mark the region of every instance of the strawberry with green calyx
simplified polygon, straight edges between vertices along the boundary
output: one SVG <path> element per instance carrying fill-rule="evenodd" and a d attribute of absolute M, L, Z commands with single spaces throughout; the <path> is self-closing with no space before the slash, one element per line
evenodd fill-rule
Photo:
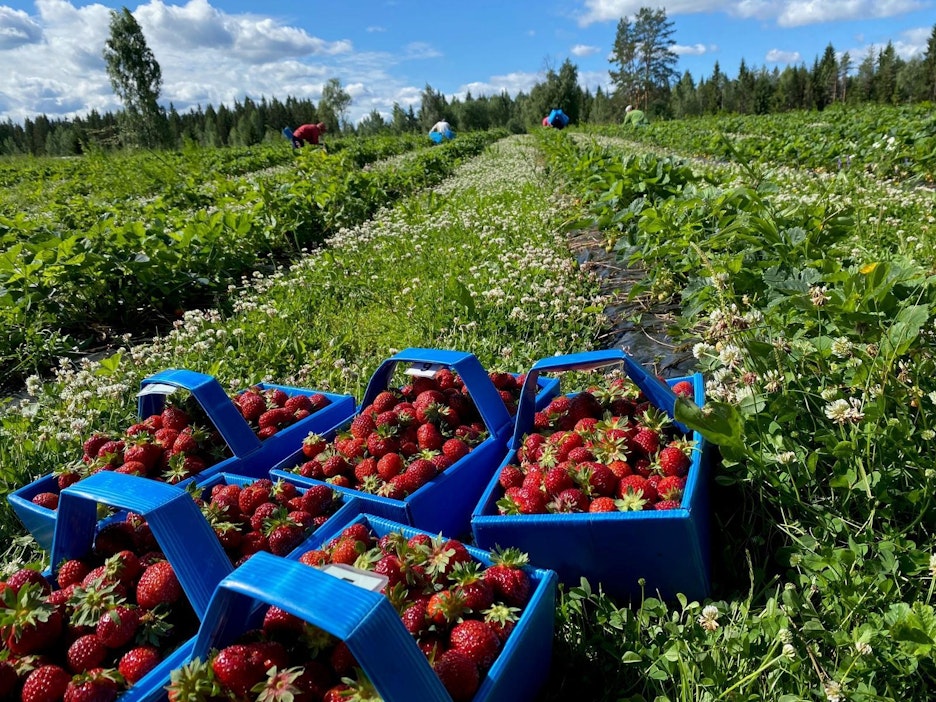
<path fill-rule="evenodd" d="M 136 593 L 137 604 L 144 609 L 151 609 L 161 604 L 172 605 L 183 597 L 183 590 L 171 564 L 166 561 L 158 561 L 145 568 L 137 584 Z"/>
<path fill-rule="evenodd" d="M 294 698 L 303 693 L 296 681 L 306 672 L 303 667 L 295 667 L 278 670 L 275 665 L 267 671 L 267 679 L 256 684 L 250 691 L 256 694 L 255 702 L 293 702 Z"/>
<path fill-rule="evenodd" d="M 218 697 L 223 693 L 211 665 L 197 657 L 178 668 L 174 669 L 170 675 L 170 683 L 167 687 L 169 702 L 208 702 Z"/>
<path fill-rule="evenodd" d="M 0 634 L 7 649 L 17 657 L 42 652 L 55 644 L 63 628 L 63 617 L 59 608 L 48 603 L 46 593 L 42 586 L 36 583 L 29 582 L 20 586 L 18 591 L 8 586 L 2 593 L 2 609 L 0 609 Z"/>
<path fill-rule="evenodd" d="M 63 702 L 113 702 L 117 698 L 120 688 L 124 681 L 118 672 L 112 669 L 97 668 L 75 675 L 67 685 Z"/>
<path fill-rule="evenodd" d="M 523 568 L 530 562 L 527 554 L 514 547 L 503 548 L 497 547 L 491 553 L 492 565 L 484 571 L 484 577 L 492 586 L 496 599 L 502 600 L 510 606 L 523 607 L 529 599 L 531 588 L 529 576 Z"/>
<path fill-rule="evenodd" d="M 476 561 L 458 562 L 450 573 L 450 579 L 456 584 L 456 588 L 464 597 L 466 607 L 477 614 L 492 606 L 494 597 L 493 589 L 489 582 L 485 580 L 482 574 L 482 565 Z"/>
<path fill-rule="evenodd" d="M 466 599 L 463 593 L 456 589 L 447 589 L 436 592 L 430 596 L 426 608 L 426 616 L 429 621 L 439 627 L 445 628 L 460 618 L 466 610 Z"/>
<path fill-rule="evenodd" d="M 484 619 L 498 636 L 502 642 L 505 642 L 519 620 L 521 613 L 521 608 L 510 606 L 500 603 L 496 603 L 482 613 Z"/>

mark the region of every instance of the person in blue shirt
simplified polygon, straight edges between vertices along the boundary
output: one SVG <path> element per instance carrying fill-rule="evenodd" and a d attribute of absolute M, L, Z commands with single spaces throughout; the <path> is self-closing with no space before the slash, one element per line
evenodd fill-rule
<path fill-rule="evenodd" d="M 550 126 L 557 129 L 562 129 L 569 125 L 569 118 L 560 108 L 555 108 L 550 113 L 547 118 Z"/>

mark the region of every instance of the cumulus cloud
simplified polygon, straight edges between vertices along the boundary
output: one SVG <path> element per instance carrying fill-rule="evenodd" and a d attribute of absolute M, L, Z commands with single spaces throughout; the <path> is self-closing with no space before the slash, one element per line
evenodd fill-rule
<path fill-rule="evenodd" d="M 892 45 L 897 56 L 905 60 L 922 57 L 925 53 L 932 31 L 932 27 L 921 27 L 908 30 L 901 33 L 898 38 L 892 41 Z M 854 65 L 858 63 L 870 53 L 876 57 L 879 52 L 886 48 L 886 44 L 880 44 L 870 43 L 847 49 Z"/>
<path fill-rule="evenodd" d="M 767 52 L 764 60 L 768 63 L 776 63 L 791 64 L 800 62 L 801 56 L 799 52 L 795 51 L 786 51 L 778 49 L 772 49 Z"/>
<path fill-rule="evenodd" d="M 586 57 L 602 51 L 601 47 L 594 46 L 590 45 L 578 44 L 571 48 L 570 53 L 577 57 Z"/>
<path fill-rule="evenodd" d="M 0 51 L 13 49 L 23 45 L 37 43 L 42 39 L 42 29 L 26 12 L 15 10 L 9 7 L 0 6 Z"/>
<path fill-rule="evenodd" d="M 544 74 L 539 72 L 514 72 L 504 75 L 492 76 L 486 81 L 477 81 L 462 85 L 456 95 L 463 98 L 469 91 L 475 97 L 483 95 L 498 95 L 505 92 L 514 97 L 521 92 L 528 93 L 535 84 L 544 80 Z"/>
<path fill-rule="evenodd" d="M 782 27 L 793 27 L 835 21 L 890 17 L 925 8 L 929 3 L 924 0 L 673 0 L 665 4 L 668 19 L 681 14 L 704 13 L 724 13 L 734 17 L 772 21 Z M 599 22 L 617 21 L 622 17 L 632 17 L 646 4 L 646 0 L 584 0 L 577 20 L 582 27 Z"/>
<path fill-rule="evenodd" d="M 681 45 L 677 44 L 670 47 L 673 53 L 679 56 L 686 55 L 704 55 L 708 53 L 718 52 L 718 45 L 706 45 L 699 43 L 692 45 Z"/>

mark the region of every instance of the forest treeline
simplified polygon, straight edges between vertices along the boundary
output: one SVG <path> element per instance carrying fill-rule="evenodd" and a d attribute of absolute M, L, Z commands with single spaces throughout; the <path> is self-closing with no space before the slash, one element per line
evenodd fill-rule
<path fill-rule="evenodd" d="M 334 77 L 328 82 L 331 89 L 317 104 L 307 97 L 244 99 L 240 101 L 179 112 L 172 105 L 160 115 L 164 147 L 181 149 L 188 144 L 207 146 L 245 146 L 281 138 L 282 127 L 323 120 L 333 134 L 403 133 L 425 131 L 439 119 L 446 119 L 459 131 L 505 128 L 518 134 L 534 126 L 554 107 L 561 107 L 575 123 L 607 124 L 620 122 L 629 103 L 641 107 L 653 119 L 672 119 L 721 113 L 764 114 L 800 110 L 821 110 L 835 103 L 896 105 L 936 100 L 936 24 L 923 55 L 903 60 L 892 45 L 868 53 L 858 61 L 847 53 L 839 54 L 830 43 L 808 68 L 805 63 L 778 68 L 750 68 L 743 59 L 735 76 L 725 74 L 716 61 L 712 74 L 696 81 L 688 70 L 680 75 L 674 70 L 677 57 L 672 51 L 672 24 L 661 10 L 652 11 L 644 8 L 632 23 L 625 19 L 620 21 L 611 60 L 619 69 L 611 71 L 611 89 L 593 91 L 579 86 L 578 67 L 568 59 L 557 69 L 547 69 L 544 79 L 528 92 L 451 99 L 426 84 L 418 107 L 394 104 L 389 117 L 374 110 L 355 125 L 345 119 L 350 98 Z M 92 111 L 85 116 L 68 119 L 39 116 L 21 123 L 0 122 L 0 155 L 79 155 L 89 150 L 122 148 L 119 113 Z M 654 36 L 655 46 L 644 37 Z"/>

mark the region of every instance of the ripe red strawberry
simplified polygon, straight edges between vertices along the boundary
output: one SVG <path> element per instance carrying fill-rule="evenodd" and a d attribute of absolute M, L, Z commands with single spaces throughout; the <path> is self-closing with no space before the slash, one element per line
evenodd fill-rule
<path fill-rule="evenodd" d="M 429 423 L 419 425 L 416 435 L 418 445 L 420 449 L 435 451 L 441 450 L 445 440 L 439 428 L 433 424 Z"/>
<path fill-rule="evenodd" d="M 100 668 L 77 675 L 68 683 L 64 697 L 64 702 L 113 702 L 117 698 L 119 691 L 116 677 L 113 673 Z"/>
<path fill-rule="evenodd" d="M 308 395 L 298 394 L 289 397 L 282 406 L 293 414 L 300 410 L 304 410 L 311 413 L 314 409 L 310 398 Z"/>
<path fill-rule="evenodd" d="M 144 609 L 151 609 L 160 604 L 173 604 L 183 596 L 183 591 L 178 579 L 171 565 L 166 561 L 158 561 L 144 570 L 137 584 L 136 596 L 137 604 Z"/>
<path fill-rule="evenodd" d="M 349 565 L 353 564 L 359 555 L 365 550 L 358 541 L 348 538 L 343 538 L 330 551 L 330 559 L 332 563 L 337 563 Z"/>
<path fill-rule="evenodd" d="M 138 461 L 145 466 L 147 472 L 156 467 L 163 453 L 163 447 L 148 437 L 145 439 L 133 442 L 126 446 L 124 453 L 124 462 Z"/>
<path fill-rule="evenodd" d="M 589 503 L 588 511 L 592 513 L 605 512 L 611 512 L 618 511 L 615 501 L 612 497 L 597 497 Z"/>
<path fill-rule="evenodd" d="M 667 476 L 684 476 L 688 474 L 691 462 L 690 457 L 686 455 L 680 447 L 673 445 L 668 445 L 660 450 L 658 457 L 658 463 L 663 474 Z"/>
<path fill-rule="evenodd" d="M 121 657 L 117 668 L 128 684 L 133 685 L 157 665 L 162 660 L 158 650 L 155 646 L 145 645 L 132 648 Z"/>
<path fill-rule="evenodd" d="M 479 685 L 479 673 L 476 665 L 467 655 L 456 649 L 449 649 L 436 658 L 432 665 L 433 669 L 454 702 L 468 702 L 473 699 Z"/>
<path fill-rule="evenodd" d="M 403 457 L 398 453 L 387 453 L 378 460 L 376 466 L 376 470 L 377 474 L 381 479 L 386 481 L 391 479 L 402 472 L 404 467 Z"/>
<path fill-rule="evenodd" d="M 92 459 L 97 457 L 101 446 L 111 440 L 109 436 L 102 434 L 94 434 L 83 443 L 83 452 L 85 456 Z"/>
<path fill-rule="evenodd" d="M 456 462 L 469 453 L 471 449 L 465 441 L 459 438 L 452 438 L 445 441 L 442 447 L 443 454 L 453 462 Z"/>
<path fill-rule="evenodd" d="M 551 512 L 566 513 L 584 512 L 589 511 L 590 499 L 582 490 L 575 488 L 570 488 L 560 492 L 547 506 L 547 510 Z"/>
<path fill-rule="evenodd" d="M 263 658 L 255 648 L 247 645 L 235 644 L 224 648 L 220 650 L 212 663 L 212 668 L 220 684 L 229 690 L 236 698 L 246 698 L 251 688 L 266 677 L 266 669 Z"/>
<path fill-rule="evenodd" d="M 236 404 L 240 412 L 248 422 L 257 422 L 262 414 L 268 409 L 266 400 L 262 394 L 248 390 L 236 397 Z"/>
<path fill-rule="evenodd" d="M 72 676 L 58 665 L 42 665 L 30 673 L 24 682 L 21 694 L 21 702 L 58 702 L 63 699 L 69 682 Z"/>
<path fill-rule="evenodd" d="M 685 478 L 677 476 L 665 476 L 660 479 L 656 486 L 658 496 L 663 500 L 668 500 L 681 501 L 686 482 Z"/>
<path fill-rule="evenodd" d="M 379 393 L 373 400 L 372 407 L 375 412 L 379 414 L 386 411 L 392 410 L 399 402 L 397 397 L 392 391 L 384 391 Z"/>
<path fill-rule="evenodd" d="M 295 419 L 292 413 L 284 407 L 277 407 L 268 410 L 261 415 L 258 420 L 258 425 L 261 429 L 269 427 L 281 428 L 294 423 Z"/>
<path fill-rule="evenodd" d="M 653 508 L 656 510 L 666 510 L 679 509 L 681 506 L 681 502 L 674 500 L 661 500 L 653 504 Z"/>
<path fill-rule="evenodd" d="M 52 492 L 41 492 L 32 497 L 30 501 L 40 507 L 50 510 L 56 510 L 58 505 L 59 499 L 58 493 Z"/>
<path fill-rule="evenodd" d="M 529 599 L 531 587 L 529 577 L 523 568 L 528 562 L 528 555 L 514 548 L 492 550 L 492 565 L 483 572 L 483 576 L 491 585 L 497 598 L 502 600 L 510 606 L 523 607 Z"/>
<path fill-rule="evenodd" d="M 329 661 L 336 674 L 343 677 L 348 675 L 357 666 L 357 662 L 347 645 L 344 641 L 340 641 L 332 651 L 329 657 Z"/>
<path fill-rule="evenodd" d="M 268 404 L 272 408 L 284 408 L 285 404 L 289 398 L 289 396 L 283 389 L 277 388 L 269 388 L 264 391 Z"/>
<path fill-rule="evenodd" d="M 118 605 L 104 614 L 99 621 L 95 630 L 96 636 L 102 643 L 110 648 L 120 648 L 133 639 L 139 626 L 139 611 L 129 606 L 123 605 Z"/>
<path fill-rule="evenodd" d="M 279 556 L 285 556 L 297 546 L 302 539 L 304 534 L 302 527 L 295 523 L 289 523 L 287 524 L 277 524 L 271 529 L 267 536 L 269 549 L 272 554 Z"/>
<path fill-rule="evenodd" d="M 449 634 L 449 642 L 451 649 L 460 651 L 470 658 L 482 671 L 487 670 L 493 663 L 499 653 L 501 644 L 500 640 L 488 623 L 475 619 L 467 619 L 454 625 Z"/>
<path fill-rule="evenodd" d="M 107 465 L 116 466 L 121 464 L 125 443 L 123 440 L 109 440 L 100 446 L 98 451 L 97 458 L 101 461 L 101 465 Z"/>
<path fill-rule="evenodd" d="M 631 475 L 620 480 L 618 490 L 618 497 L 625 498 L 629 495 L 637 495 L 649 504 L 655 502 L 658 496 L 656 491 L 652 484 L 644 477 L 637 475 Z"/>
<path fill-rule="evenodd" d="M 90 570 L 90 567 L 83 561 L 79 559 L 71 559 L 63 562 L 59 568 L 56 577 L 56 581 L 60 588 L 64 589 L 73 583 L 80 583 Z"/>
<path fill-rule="evenodd" d="M 165 407 L 161 413 L 162 427 L 181 431 L 191 423 L 191 418 L 185 411 L 177 407 L 169 405 Z"/>
<path fill-rule="evenodd" d="M 304 455 L 309 458 L 313 458 L 321 452 L 327 446 L 327 441 L 320 435 L 313 432 L 310 432 L 304 439 L 302 443 L 302 450 Z"/>
<path fill-rule="evenodd" d="M 675 384 L 671 388 L 676 395 L 692 399 L 694 396 L 694 388 L 692 383 L 688 381 L 680 381 Z"/>
<path fill-rule="evenodd" d="M 303 510 L 313 515 L 313 517 L 321 515 L 330 510 L 333 504 L 335 496 L 334 491 L 329 487 L 322 485 L 315 485 L 308 488 L 301 498 L 301 506 Z"/>
<path fill-rule="evenodd" d="M 245 486 L 238 496 L 238 504 L 241 514 L 248 517 L 252 515 L 259 506 L 272 500 L 271 490 L 265 486 L 255 483 Z"/>
<path fill-rule="evenodd" d="M 633 444 L 638 450 L 642 451 L 645 456 L 650 457 L 654 456 L 659 449 L 660 437 L 658 432 L 652 429 L 641 427 L 632 439 Z"/>
<path fill-rule="evenodd" d="M 107 655 L 109 649 L 96 634 L 89 634 L 78 637 L 68 648 L 66 656 L 69 667 L 74 673 L 80 673 L 100 666 Z"/>
<path fill-rule="evenodd" d="M 378 459 L 389 453 L 396 453 L 399 449 L 399 441 L 395 437 L 388 435 L 382 435 L 382 430 L 373 432 L 367 436 L 366 441 L 367 451 L 374 457 Z"/>
<path fill-rule="evenodd" d="M 466 609 L 466 603 L 464 595 L 458 589 L 447 589 L 433 593 L 428 600 L 426 608 L 426 618 L 438 627 L 444 627 L 460 618 Z"/>

